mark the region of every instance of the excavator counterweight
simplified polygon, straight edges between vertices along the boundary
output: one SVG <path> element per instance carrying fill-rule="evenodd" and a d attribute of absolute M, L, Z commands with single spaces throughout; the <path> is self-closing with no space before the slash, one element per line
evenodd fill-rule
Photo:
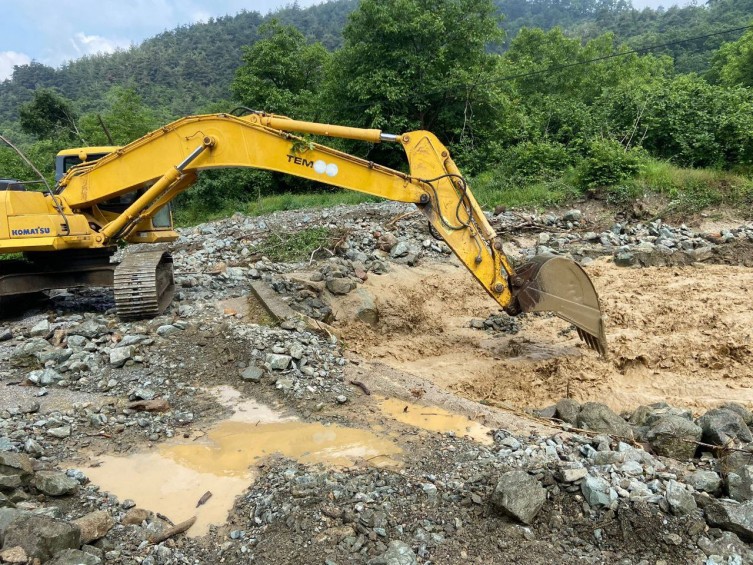
<path fill-rule="evenodd" d="M 118 314 L 128 319 L 158 315 L 169 303 L 173 293 L 172 260 L 167 250 L 148 247 L 177 239 L 170 212 L 170 202 L 195 182 L 202 170 L 227 167 L 243 167 L 270 170 L 397 201 L 415 204 L 464 265 L 500 306 L 510 313 L 551 311 L 576 326 L 579 336 L 598 353 L 606 355 L 606 340 L 598 297 L 589 277 L 577 263 L 561 257 L 538 257 L 521 269 L 515 269 L 502 251 L 502 245 L 445 146 L 431 132 L 417 131 L 394 135 L 375 130 L 299 121 L 252 111 L 248 115 L 215 114 L 183 117 L 123 147 L 70 149 L 60 153 L 57 165 L 59 177 L 54 193 L 0 190 L 0 254 L 20 253 L 35 258 L 37 266 L 15 269 L 16 261 L 0 261 L 0 297 L 41 290 L 79 286 L 114 286 Z M 299 137 L 296 133 L 360 140 L 369 143 L 393 142 L 402 145 L 408 159 L 409 173 L 403 173 Z M 145 244 L 118 264 L 110 263 L 110 256 L 121 242 Z"/>

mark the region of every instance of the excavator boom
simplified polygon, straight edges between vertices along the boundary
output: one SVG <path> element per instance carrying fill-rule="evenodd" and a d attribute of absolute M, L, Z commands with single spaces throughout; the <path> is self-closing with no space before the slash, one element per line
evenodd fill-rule
<path fill-rule="evenodd" d="M 34 205 L 24 205 L 24 198 L 0 200 L 0 252 L 22 251 L 38 253 L 111 248 L 122 240 L 134 243 L 157 243 L 176 239 L 171 222 L 158 224 L 156 218 L 172 199 L 193 184 L 201 170 L 226 167 L 249 167 L 289 174 L 346 189 L 415 204 L 475 278 L 502 307 L 511 314 L 549 310 L 575 325 L 587 345 L 605 355 L 606 341 L 598 298 L 589 277 L 575 262 L 561 257 L 538 258 L 530 265 L 517 271 L 502 251 L 502 243 L 487 220 L 445 147 L 431 132 L 417 131 L 394 136 L 380 131 L 298 121 L 256 112 L 241 117 L 223 114 L 184 117 L 102 157 L 95 162 L 75 166 L 60 180 L 55 195 L 37 196 Z M 409 175 L 298 137 L 300 133 L 366 141 L 371 143 L 392 142 L 401 144 L 409 161 Z M 9 225 L 25 225 L 45 220 L 45 238 L 9 229 Z M 132 274 L 133 285 L 144 278 L 141 274 Z M 155 264 L 171 264 L 170 260 L 155 258 Z"/>

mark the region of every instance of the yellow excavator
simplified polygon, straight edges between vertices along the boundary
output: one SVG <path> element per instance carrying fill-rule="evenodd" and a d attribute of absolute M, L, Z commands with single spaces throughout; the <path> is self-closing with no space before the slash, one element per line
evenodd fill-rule
<path fill-rule="evenodd" d="M 596 290 L 588 276 L 575 261 L 552 255 L 539 256 L 516 270 L 502 251 L 502 241 L 492 229 L 445 146 L 430 132 L 416 131 L 395 135 L 376 130 L 298 121 L 286 117 L 250 111 L 241 116 L 231 113 L 183 117 L 123 147 L 89 148 L 60 152 L 56 164 L 58 180 L 54 190 L 43 192 L 23 190 L 23 185 L 8 183 L 0 193 L 0 254 L 23 254 L 23 259 L 0 260 L 0 299 L 51 289 L 88 286 L 113 286 L 118 315 L 124 319 L 152 317 L 164 311 L 173 298 L 174 286 L 171 254 L 160 244 L 176 240 L 170 208 L 171 201 L 195 182 L 200 171 L 213 168 L 246 167 L 276 171 L 396 201 L 415 204 L 464 265 L 493 298 L 512 316 L 523 312 L 550 311 L 573 324 L 586 344 L 604 356 L 607 350 L 603 319 Z M 406 154 L 410 172 L 406 174 L 305 139 L 296 134 L 307 134 L 368 142 L 401 144 Z M 119 243 L 140 243 L 118 263 L 111 260 Z"/>

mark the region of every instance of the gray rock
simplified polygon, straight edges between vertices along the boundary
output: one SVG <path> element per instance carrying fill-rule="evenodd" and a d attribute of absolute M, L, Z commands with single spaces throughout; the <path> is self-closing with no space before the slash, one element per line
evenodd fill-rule
<path fill-rule="evenodd" d="M 67 425 L 53 428 L 47 430 L 47 435 L 60 439 L 63 439 L 71 436 L 71 427 Z"/>
<path fill-rule="evenodd" d="M 734 533 L 728 532 L 724 532 L 713 540 L 701 535 L 698 540 L 698 547 L 708 556 L 716 556 L 718 559 L 706 561 L 704 565 L 711 565 L 715 563 L 719 565 L 730 565 L 736 563 L 740 565 L 744 563 L 753 563 L 753 552 L 747 544 L 739 539 Z"/>
<path fill-rule="evenodd" d="M 745 541 L 749 542 L 753 542 L 753 501 L 749 501 L 741 503 L 729 500 L 723 500 L 711 499 L 704 508 L 707 523 L 713 527 L 718 527 L 736 534 Z"/>
<path fill-rule="evenodd" d="M 181 330 L 177 327 L 168 323 L 167 325 L 162 325 L 157 328 L 156 332 L 159 336 L 166 337 Z"/>
<path fill-rule="evenodd" d="M 749 465 L 753 465 L 753 451 L 749 451 L 753 448 L 753 446 L 746 446 L 745 451 L 741 451 L 739 450 L 730 452 L 723 455 L 719 462 L 720 464 L 718 471 L 724 473 L 735 473 L 739 474 L 742 468 Z"/>
<path fill-rule="evenodd" d="M 106 324 L 93 318 L 85 321 L 81 324 L 72 328 L 68 329 L 68 335 L 78 335 L 90 339 L 97 338 L 109 332 Z"/>
<path fill-rule="evenodd" d="M 581 406 L 577 419 L 577 426 L 595 431 L 628 438 L 633 438 L 632 430 L 628 423 L 604 404 L 593 402 L 587 402 Z"/>
<path fill-rule="evenodd" d="M 150 339 L 147 335 L 143 334 L 130 334 L 125 336 L 114 346 L 115 348 L 131 346 L 137 345 L 149 340 Z"/>
<path fill-rule="evenodd" d="M 32 337 L 36 337 L 47 338 L 51 333 L 51 328 L 50 324 L 48 320 L 45 319 L 40 321 L 35 325 L 31 329 L 30 334 Z"/>
<path fill-rule="evenodd" d="M 737 469 L 733 472 L 728 473 L 727 478 L 727 489 L 731 498 L 738 501 L 744 501 L 753 500 L 753 465 L 746 465 Z"/>
<path fill-rule="evenodd" d="M 622 267 L 630 267 L 636 263 L 636 259 L 633 253 L 626 251 L 620 251 L 614 254 L 614 261 L 615 265 Z"/>
<path fill-rule="evenodd" d="M 349 293 L 357 287 L 356 283 L 349 279 L 345 278 L 334 278 L 326 282 L 326 287 L 332 294 L 339 295 L 345 295 Z"/>
<path fill-rule="evenodd" d="M 301 360 L 305 352 L 305 349 L 303 345 L 299 343 L 293 343 L 289 349 L 289 353 L 293 359 L 297 360 Z"/>
<path fill-rule="evenodd" d="M 27 377 L 28 381 L 39 386 L 48 386 L 54 384 L 63 379 L 63 376 L 53 369 L 47 368 L 39 370 L 31 371 Z"/>
<path fill-rule="evenodd" d="M 742 405 L 738 403 L 730 402 L 721 406 L 722 409 L 729 410 L 734 412 L 740 415 L 746 425 L 750 425 L 753 421 L 753 413 Z"/>
<path fill-rule="evenodd" d="M 390 250 L 390 256 L 393 258 L 397 258 L 407 256 L 410 251 L 410 245 L 405 241 L 400 241 Z"/>
<path fill-rule="evenodd" d="M 14 449 L 14 445 L 10 438 L 3 436 L 4 437 L 0 437 L 0 452 L 3 451 L 11 451 Z"/>
<path fill-rule="evenodd" d="M 45 364 L 52 362 L 56 364 L 60 364 L 65 362 L 73 355 L 74 351 L 69 348 L 55 348 L 57 349 L 47 350 L 37 353 L 36 356 L 40 363 Z"/>
<path fill-rule="evenodd" d="M 698 446 L 693 443 L 701 440 L 702 434 L 701 428 L 685 418 L 677 415 L 667 415 L 657 421 L 646 433 L 646 438 L 652 448 L 658 455 L 682 460 L 692 459 Z"/>
<path fill-rule="evenodd" d="M 272 354 L 267 354 L 266 360 L 272 370 L 283 370 L 287 369 L 291 362 L 292 358 L 290 355 L 278 354 Z"/>
<path fill-rule="evenodd" d="M 347 402 L 348 398 L 344 395 L 340 395 L 336 397 L 336 400 L 338 404 L 344 404 Z"/>
<path fill-rule="evenodd" d="M 109 359 L 110 361 L 110 365 L 117 368 L 124 366 L 126 362 L 132 358 L 134 354 L 133 346 L 126 346 L 124 347 L 118 347 L 111 350 Z"/>
<path fill-rule="evenodd" d="M 684 482 L 700 492 L 717 493 L 721 487 L 721 478 L 716 472 L 707 470 L 698 470 L 688 475 L 683 478 Z"/>
<path fill-rule="evenodd" d="M 546 500 L 546 491 L 536 479 L 524 471 L 514 470 L 503 474 L 500 478 L 491 497 L 491 503 L 504 513 L 525 524 L 531 524 Z"/>
<path fill-rule="evenodd" d="M 49 561 L 47 561 L 45 565 L 98 565 L 102 562 L 101 559 L 94 555 L 77 549 L 67 549 L 57 553 L 53 559 Z"/>
<path fill-rule="evenodd" d="M 78 527 L 61 520 L 39 515 L 22 515 L 10 523 L 5 530 L 4 541 L 4 547 L 10 547 L 21 546 L 29 556 L 40 558 L 43 562 L 50 559 L 59 552 L 68 549 L 77 549 L 80 544 L 80 532 Z"/>
<path fill-rule="evenodd" d="M 564 467 L 563 465 L 557 472 L 557 477 L 561 482 L 568 483 L 572 483 L 584 479 L 588 475 L 588 471 L 585 467 L 579 466 L 570 466 Z"/>
<path fill-rule="evenodd" d="M 12 522 L 21 517 L 30 514 L 29 511 L 13 508 L 0 508 L 0 547 L 2 547 L 4 539 L 5 532 L 7 528 Z"/>
<path fill-rule="evenodd" d="M 716 445 L 725 445 L 730 441 L 736 439 L 745 442 L 752 442 L 753 438 L 742 417 L 735 411 L 724 408 L 717 408 L 709 411 L 700 418 L 698 422 L 703 432 L 702 438 L 704 442 Z"/>
<path fill-rule="evenodd" d="M 666 499 L 672 513 L 679 516 L 689 514 L 694 511 L 697 507 L 695 500 L 691 493 L 681 484 L 674 480 L 670 480 L 667 486 L 666 495 Z"/>
<path fill-rule="evenodd" d="M 31 460 L 26 454 L 11 452 L 0 452 L 0 489 L 7 488 L 16 488 L 27 482 L 31 478 L 33 471 Z"/>
<path fill-rule="evenodd" d="M 581 221 L 582 217 L 582 212 L 577 209 L 571 209 L 562 216 L 562 220 L 566 222 L 577 222 Z"/>
<path fill-rule="evenodd" d="M 40 471 L 35 474 L 31 484 L 40 491 L 50 496 L 62 496 L 74 492 L 78 486 L 78 482 L 64 473 L 53 471 Z"/>
<path fill-rule="evenodd" d="M 264 373 L 263 369 L 255 365 L 251 365 L 245 369 L 241 372 L 241 377 L 244 381 L 257 383 L 260 382 L 262 377 Z"/>
<path fill-rule="evenodd" d="M 368 565 L 417 565 L 417 558 L 410 545 L 398 540 L 391 541 L 386 552 L 382 555 L 368 561 Z"/>
<path fill-rule="evenodd" d="M 4 328 L 0 329 L 0 342 L 8 341 L 12 339 L 13 338 L 13 334 L 10 328 Z"/>
<path fill-rule="evenodd" d="M 577 419 L 580 408 L 580 404 L 573 399 L 567 398 L 563 398 L 556 403 L 556 417 L 564 421 L 573 425 L 577 425 Z"/>
<path fill-rule="evenodd" d="M 361 321 L 373 327 L 377 325 L 379 321 L 379 313 L 373 295 L 364 289 L 357 289 L 356 293 L 360 303 L 356 306 L 356 318 Z"/>
<path fill-rule="evenodd" d="M 609 507 L 617 498 L 616 492 L 605 479 L 588 475 L 581 484 L 581 490 L 586 502 L 593 507 Z"/>

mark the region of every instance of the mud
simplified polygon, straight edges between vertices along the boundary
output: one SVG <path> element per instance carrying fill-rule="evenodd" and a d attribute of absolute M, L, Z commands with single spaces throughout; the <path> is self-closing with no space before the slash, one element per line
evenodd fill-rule
<path fill-rule="evenodd" d="M 92 462 L 82 469 L 93 483 L 123 500 L 131 499 L 139 506 L 165 515 L 177 524 L 195 515 L 197 520 L 187 533 L 191 536 L 202 536 L 208 532 L 211 524 L 223 525 L 236 499 L 256 477 L 258 468 L 269 456 L 278 455 L 310 465 L 322 464 L 329 467 L 351 467 L 358 461 L 379 467 L 399 467 L 400 463 L 395 457 L 403 451 L 391 438 L 366 430 L 319 423 L 310 423 L 286 416 L 253 400 L 240 400 L 240 393 L 230 386 L 213 391 L 222 402 L 233 407 L 234 415 L 215 424 L 206 432 L 197 432 L 184 439 L 163 443 L 150 451 L 142 451 L 123 456 L 102 455 L 91 458 Z M 206 502 L 199 504 L 207 491 L 212 494 Z"/>
<path fill-rule="evenodd" d="M 662 401 L 700 411 L 727 401 L 753 403 L 753 376 L 749 368 L 753 359 L 753 270 L 737 266 L 696 264 L 676 267 L 621 268 L 605 257 L 587 267 L 601 298 L 605 312 L 610 353 L 606 360 L 585 348 L 569 324 L 549 315 L 527 315 L 519 334 L 494 336 L 470 327 L 471 317 L 485 318 L 498 308 L 462 268 L 452 264 L 431 264 L 412 269 L 397 266 L 387 275 L 371 277 L 364 285 L 375 297 L 381 317 L 376 329 L 354 322 L 343 323 L 346 344 L 365 364 L 378 363 L 424 379 L 476 401 L 494 400 L 519 408 L 542 408 L 564 397 L 606 402 L 615 410 L 628 411 L 642 404 Z"/>

